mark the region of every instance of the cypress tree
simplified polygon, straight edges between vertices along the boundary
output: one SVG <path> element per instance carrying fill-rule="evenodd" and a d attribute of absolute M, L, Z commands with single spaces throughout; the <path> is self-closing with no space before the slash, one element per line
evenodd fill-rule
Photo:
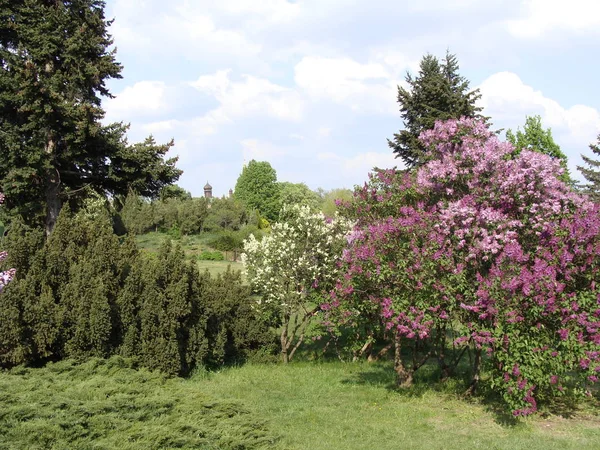
<path fill-rule="evenodd" d="M 142 364 L 147 367 L 160 370 L 170 375 L 177 375 L 185 373 L 189 370 L 192 362 L 188 360 L 186 352 L 189 333 L 190 319 L 193 308 L 193 271 L 197 270 L 186 263 L 183 252 L 179 246 L 174 247 L 168 239 L 161 247 L 157 259 L 147 263 L 144 278 L 144 290 L 141 294 L 140 319 L 141 330 L 140 349 Z"/>
<path fill-rule="evenodd" d="M 446 56 L 441 63 L 436 57 L 430 54 L 425 55 L 421 61 L 418 75 L 414 77 L 408 72 L 405 79 L 410 88 L 398 87 L 398 101 L 405 129 L 394 135 L 393 139 L 388 139 L 388 145 L 398 157 L 402 159 L 407 168 L 412 168 L 426 162 L 426 150 L 418 139 L 421 132 L 433 128 L 437 120 L 447 120 L 452 118 L 469 117 L 475 117 L 488 120 L 479 113 L 483 110 L 475 104 L 481 96 L 478 89 L 469 91 L 469 81 L 458 73 L 459 65 L 456 56 L 447 52 Z"/>

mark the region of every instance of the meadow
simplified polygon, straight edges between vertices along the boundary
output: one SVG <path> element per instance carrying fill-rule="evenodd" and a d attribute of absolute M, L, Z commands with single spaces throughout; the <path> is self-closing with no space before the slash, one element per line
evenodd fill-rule
<path fill-rule="evenodd" d="M 188 378 L 167 378 L 158 373 L 136 368 L 132 362 L 117 356 L 107 360 L 93 359 L 81 364 L 66 360 L 41 368 L 16 368 L 0 373 L 0 448 L 13 449 L 225 449 L 514 449 L 595 449 L 600 447 L 600 418 L 596 405 L 581 405 L 558 416 L 548 412 L 517 421 L 496 409 L 495 402 L 484 397 L 464 398 L 458 393 L 458 386 L 438 386 L 423 379 L 408 391 L 393 388 L 393 372 L 387 363 L 298 362 L 289 364 L 249 364 L 213 372 L 199 370 Z"/>
<path fill-rule="evenodd" d="M 226 260 L 220 261 L 201 260 L 197 258 L 205 251 L 216 251 L 208 243 L 215 238 L 216 234 L 207 232 L 197 235 L 182 236 L 180 239 L 175 239 L 167 233 L 155 232 L 148 233 L 136 236 L 136 240 L 139 247 L 142 251 L 157 254 L 161 244 L 167 239 L 172 239 L 174 243 L 178 243 L 182 248 L 187 258 L 191 260 L 196 260 L 198 268 L 202 271 L 207 270 L 214 276 L 225 272 L 230 265 L 233 270 L 242 270 L 243 266 L 238 257 L 236 261 L 232 261 L 233 257 L 233 252 L 223 252 L 224 256 Z"/>

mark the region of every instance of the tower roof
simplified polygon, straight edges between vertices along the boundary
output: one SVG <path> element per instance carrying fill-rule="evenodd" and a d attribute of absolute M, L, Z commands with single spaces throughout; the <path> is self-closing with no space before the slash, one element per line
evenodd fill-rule
<path fill-rule="evenodd" d="M 212 189 L 212 187 L 208 182 L 207 180 L 206 186 L 205 184 L 204 189 Z"/>

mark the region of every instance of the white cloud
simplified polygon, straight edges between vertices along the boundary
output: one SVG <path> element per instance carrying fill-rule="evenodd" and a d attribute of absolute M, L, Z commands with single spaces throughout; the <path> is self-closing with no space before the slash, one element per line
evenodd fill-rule
<path fill-rule="evenodd" d="M 301 10 L 301 4 L 297 3 L 293 3 L 286 0 L 262 0 L 258 1 L 250 0 L 223 0 L 216 2 L 210 2 L 218 9 L 227 13 L 246 16 L 250 15 L 259 17 L 264 20 L 277 23 L 282 22 L 288 22 L 297 17 Z"/>
<path fill-rule="evenodd" d="M 103 105 L 106 111 L 107 120 L 113 121 L 128 120 L 133 115 L 150 115 L 159 112 L 163 112 L 168 106 L 165 95 L 166 87 L 165 83 L 160 81 L 140 81 L 131 86 L 126 87 L 123 91 L 115 95 L 115 98 L 105 100 Z"/>
<path fill-rule="evenodd" d="M 230 70 L 221 70 L 212 75 L 203 75 L 190 85 L 202 92 L 212 95 L 220 103 L 219 107 L 209 112 L 205 117 L 207 121 L 216 124 L 228 122 L 237 117 L 247 116 L 253 114 L 262 114 L 273 118 L 290 121 L 298 121 L 303 117 L 304 103 L 300 95 L 293 90 L 270 82 L 269 80 L 245 74 L 240 82 L 231 81 L 229 77 Z"/>
<path fill-rule="evenodd" d="M 397 84 L 388 70 L 381 63 L 372 63 L 362 64 L 349 58 L 331 58 L 308 56 L 302 59 L 295 67 L 295 78 L 296 84 L 314 99 L 319 100 L 325 99 L 349 106 L 355 112 L 379 112 L 390 113 L 395 112 L 395 93 Z"/>
<path fill-rule="evenodd" d="M 317 136 L 321 138 L 325 138 L 330 136 L 332 129 L 328 127 L 320 127 L 317 131 Z"/>
<path fill-rule="evenodd" d="M 509 32 L 517 37 L 536 38 L 557 30 L 561 30 L 578 33 L 587 32 L 596 32 L 600 24 L 600 2 L 596 0 L 526 0 L 523 5 L 524 17 L 506 22 Z"/>
<path fill-rule="evenodd" d="M 343 172 L 345 177 L 350 178 L 355 178 L 363 176 L 366 181 L 366 175 L 375 167 L 383 169 L 391 168 L 403 164 L 400 160 L 395 159 L 392 152 L 379 153 L 377 152 L 369 152 L 361 153 L 352 157 L 345 157 L 333 152 L 322 152 L 317 155 L 317 159 L 325 163 L 334 163 L 336 167 Z"/>
<path fill-rule="evenodd" d="M 261 45 L 251 40 L 242 29 L 219 26 L 214 17 L 207 13 L 207 6 L 183 0 L 171 2 L 168 9 L 163 2 L 132 0 L 115 0 L 112 11 L 116 18 L 111 28 L 111 32 L 119 46 L 137 52 L 151 52 L 155 55 L 161 52 L 182 53 L 189 59 L 206 59 L 207 55 L 232 55 L 250 59 L 261 51 Z"/>
<path fill-rule="evenodd" d="M 255 139 L 245 139 L 240 142 L 242 146 L 242 153 L 244 161 L 248 162 L 252 160 L 265 161 L 272 161 L 277 158 L 286 154 L 286 151 L 268 142 Z"/>
<path fill-rule="evenodd" d="M 582 145 L 591 142 L 600 129 L 600 112 L 592 107 L 581 105 L 575 105 L 569 108 L 563 107 L 556 101 L 547 97 L 540 91 L 524 83 L 516 74 L 509 72 L 501 72 L 493 75 L 483 82 L 480 87 L 482 96 L 481 104 L 485 109 L 485 113 L 489 115 L 495 120 L 500 122 L 522 124 L 526 115 L 540 114 L 544 125 L 553 128 L 562 133 L 567 133 L 569 141 Z"/>
<path fill-rule="evenodd" d="M 497 126 L 515 128 L 524 124 L 525 116 L 541 115 L 543 126 L 552 128 L 553 138 L 567 156 L 569 161 L 569 169 L 574 177 L 580 177 L 575 166 L 582 165 L 581 153 L 587 153 L 589 143 L 594 142 L 600 130 L 600 112 L 595 108 L 584 105 L 576 105 L 566 108 L 553 99 L 547 97 L 540 91 L 524 83 L 516 74 L 508 72 L 501 72 L 493 75 L 484 81 L 480 87 L 482 96 L 481 104 L 485 109 L 485 114 L 491 116 Z"/>

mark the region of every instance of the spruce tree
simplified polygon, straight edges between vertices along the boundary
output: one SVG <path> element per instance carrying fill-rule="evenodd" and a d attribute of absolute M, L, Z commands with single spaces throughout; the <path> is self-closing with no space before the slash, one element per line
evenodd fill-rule
<path fill-rule="evenodd" d="M 164 186 L 176 180 L 181 172 L 175 168 L 176 157 L 164 162 L 163 157 L 173 144 L 159 145 L 150 138 L 141 144 L 129 145 L 125 138 L 126 126 L 120 123 L 103 126 L 100 122 L 104 115 L 101 105 L 101 97 L 112 97 L 105 83 L 111 79 L 120 78 L 121 66 L 115 59 L 115 51 L 111 49 L 112 41 L 107 29 L 110 24 L 104 17 L 104 0 L 14 0 L 0 3 L 0 185 L 8 197 L 7 206 L 31 222 L 45 216 L 46 233 L 50 234 L 54 227 L 62 204 L 85 194 L 85 186 L 103 194 L 125 194 L 131 188 L 146 196 L 156 196 Z"/>
<path fill-rule="evenodd" d="M 589 194 L 595 202 L 600 202 L 600 160 L 583 155 L 582 158 L 587 167 L 578 166 L 578 170 L 580 170 L 586 180 L 587 180 L 588 184 L 584 186 L 585 191 L 589 193 Z M 597 144 L 590 144 L 589 147 L 595 155 L 600 156 L 600 136 L 599 134 Z"/>
<path fill-rule="evenodd" d="M 418 139 L 421 132 L 433 128 L 437 120 L 447 120 L 452 118 L 473 117 L 487 119 L 480 114 L 482 108 L 475 105 L 477 101 L 481 96 L 478 89 L 469 91 L 469 81 L 459 74 L 459 65 L 456 56 L 448 52 L 441 64 L 438 58 L 430 54 L 425 55 L 421 61 L 418 75 L 414 77 L 408 72 L 405 79 L 410 88 L 398 87 L 398 101 L 405 129 L 394 135 L 394 139 L 388 139 L 388 145 L 398 157 L 402 159 L 407 168 L 412 168 L 418 166 L 426 161 L 426 149 Z"/>

